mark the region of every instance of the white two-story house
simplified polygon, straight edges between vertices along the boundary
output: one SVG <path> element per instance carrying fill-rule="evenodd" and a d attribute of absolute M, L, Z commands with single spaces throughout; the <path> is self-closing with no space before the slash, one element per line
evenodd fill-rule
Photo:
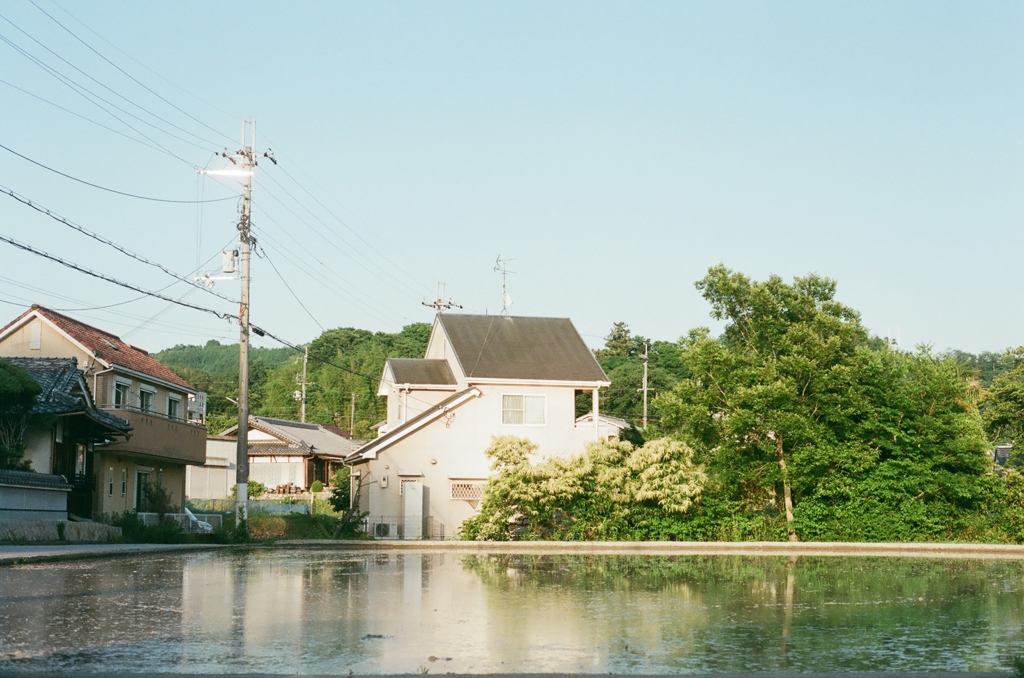
<path fill-rule="evenodd" d="M 538 445 L 537 458 L 579 455 L 589 441 L 615 435 L 597 416 L 582 424 L 577 422 L 575 406 L 577 391 L 591 392 L 594 412 L 599 412 L 599 389 L 611 383 L 569 319 L 452 314 L 437 315 L 424 359 L 389 359 L 386 364 L 377 395 L 387 396 L 387 421 L 380 429 L 380 436 L 357 450 L 348 460 L 352 466 L 353 494 L 362 510 L 369 511 L 370 533 L 379 538 L 451 537 L 463 521 L 475 513 L 491 468 L 484 452 L 496 435 L 512 435 L 529 439 Z"/>

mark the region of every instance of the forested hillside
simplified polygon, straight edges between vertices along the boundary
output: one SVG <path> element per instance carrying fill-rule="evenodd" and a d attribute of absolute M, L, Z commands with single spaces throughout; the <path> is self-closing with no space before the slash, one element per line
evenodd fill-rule
<path fill-rule="evenodd" d="M 352 328 L 339 328 L 326 331 L 309 344 L 309 360 L 307 368 L 307 420 L 324 424 L 335 424 L 347 430 L 353 427 L 351 403 L 355 403 L 354 429 L 356 437 L 371 437 L 370 427 L 384 418 L 384 403 L 375 394 L 385 359 L 392 357 L 423 357 L 431 325 L 419 323 L 407 326 L 399 333 L 378 333 Z M 211 341 L 204 346 L 177 346 L 159 353 L 155 357 L 198 388 L 208 393 L 207 429 L 213 434 L 226 429 L 237 420 L 237 407 L 230 401 L 237 398 L 238 346 Z M 252 414 L 298 420 L 300 404 L 294 397 L 302 370 L 302 354 L 289 348 L 278 349 L 254 348 L 250 355 L 250 409 Z"/>

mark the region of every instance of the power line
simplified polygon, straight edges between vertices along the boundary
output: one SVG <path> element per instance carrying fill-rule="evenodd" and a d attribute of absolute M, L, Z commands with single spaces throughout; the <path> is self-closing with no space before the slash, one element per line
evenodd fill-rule
<path fill-rule="evenodd" d="M 137 79 L 101 53 L 42 8 L 33 0 L 28 1 L 65 31 L 95 54 L 137 84 L 179 112 L 208 129 L 232 141 L 228 136 L 185 111 Z"/>
<path fill-rule="evenodd" d="M 202 137 L 156 114 L 121 94 L 115 90 L 75 65 L 37 39 L 0 13 L 0 19 L 2 19 L 28 38 L 65 64 L 87 78 L 133 106 L 166 124 L 207 144 L 218 145 L 218 144 Z"/>
<path fill-rule="evenodd" d="M 161 144 L 154 139 L 116 115 L 95 100 L 97 99 L 131 117 L 161 132 L 198 148 L 205 148 L 160 128 L 134 114 L 129 112 L 74 81 L 31 54 L 1 34 L 0 40 L 29 60 L 37 66 L 108 115 L 157 146 L 161 151 L 195 169 L 195 164 L 183 158 Z"/>
<path fill-rule="evenodd" d="M 63 266 L 105 281 L 140 293 L 148 296 L 160 299 L 188 308 L 211 314 L 223 320 L 232 320 L 234 316 L 207 308 L 183 302 L 111 277 L 45 252 L 0 234 L 0 241 L 5 242 L 19 249 L 53 261 Z"/>
<path fill-rule="evenodd" d="M 168 152 L 164 149 L 154 144 L 148 143 L 74 111 L 2 79 L 0 79 L 0 83 L 12 88 L 24 94 L 92 124 L 107 130 L 124 138 L 146 147 L 164 153 Z"/>
<path fill-rule="evenodd" d="M 234 300 L 173 271 L 159 263 L 137 254 L 115 242 L 103 237 L 60 216 L 5 187 L 0 184 L 0 193 L 6 194 L 19 202 L 84 235 L 96 241 L 109 246 L 127 256 L 147 265 L 154 267 L 182 282 L 232 303 L 239 303 Z"/>
<path fill-rule="evenodd" d="M 296 219 L 319 236 L 343 256 L 362 268 L 369 274 L 377 277 L 396 291 L 403 295 L 411 292 L 414 297 L 416 293 L 409 288 L 403 290 L 395 286 L 387 273 L 382 276 L 369 268 L 357 257 L 340 247 L 317 228 L 300 216 L 264 185 L 257 181 L 257 185 Z M 295 198 L 289 193 L 289 197 Z M 287 190 L 282 188 L 288 194 Z"/>
<path fill-rule="evenodd" d="M 326 331 L 326 329 L 313 315 L 290 286 L 287 281 L 274 264 L 265 247 L 260 247 L 264 257 L 271 266 L 282 282 L 295 299 L 296 301 L 315 323 L 319 326 L 322 331 Z"/>
<path fill-rule="evenodd" d="M 266 336 L 292 349 L 301 353 L 306 350 L 273 334 L 266 330 L 255 325 L 251 325 L 253 332 L 260 336 Z M 368 380 L 372 383 L 378 380 L 377 379 L 346 367 L 341 366 L 322 358 L 310 356 L 310 359 L 314 360 Z"/>
<path fill-rule="evenodd" d="M 130 54 L 121 49 L 102 35 L 83 22 L 77 17 L 62 6 L 56 0 L 52 0 L 54 5 L 84 28 L 127 58 L 144 69 L 183 93 L 200 102 L 212 109 L 232 119 L 238 119 L 240 116 L 230 113 L 184 89 L 175 83 L 136 59 Z"/>
<path fill-rule="evenodd" d="M 328 233 L 329 233 L 339 240 L 346 246 L 352 249 L 354 249 L 351 244 L 335 232 L 331 230 L 330 226 L 311 210 L 307 207 L 286 188 L 282 185 L 275 179 L 268 175 L 268 179 L 274 183 L 290 197 L 293 201 L 299 205 L 304 209 L 315 219 L 319 222 L 326 228 Z M 387 279 L 392 275 L 392 274 L 371 260 L 367 259 L 366 262 L 373 266 Z M 407 286 L 404 282 L 401 282 L 402 285 L 405 286 L 406 290 L 413 293 L 415 295 L 417 294 L 416 290 Z M 382 256 L 378 251 L 377 254 L 383 257 L 387 261 L 397 268 L 399 267 L 389 260 L 383 255 Z M 354 233 L 354 231 L 342 222 L 339 219 L 339 223 L 341 223 L 350 231 Z M 353 259 L 358 264 L 369 272 L 371 272 L 361 263 Z M 420 284 L 414 279 L 413 279 L 413 283 Z M 312 196 L 315 201 L 317 199 L 310 194 L 311 198 Z M 371 248 L 372 251 L 377 252 L 372 247 Z M 306 191 L 307 195 L 310 192 Z M 300 188 L 302 187 L 300 184 Z"/>
<path fill-rule="evenodd" d="M 228 200 L 237 200 L 237 196 L 231 196 L 223 198 L 198 201 L 199 200 L 174 200 L 157 198 L 124 192 L 106 187 L 83 180 L 55 169 L 15 151 L 7 146 L 0 144 L 0 148 L 31 163 L 49 171 L 79 183 L 108 192 L 120 195 L 149 201 L 165 203 L 186 204 L 190 204 L 220 202 Z"/>

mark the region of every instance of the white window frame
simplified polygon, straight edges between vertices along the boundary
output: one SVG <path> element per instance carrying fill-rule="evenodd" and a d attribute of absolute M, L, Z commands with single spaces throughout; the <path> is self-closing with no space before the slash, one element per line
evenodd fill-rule
<path fill-rule="evenodd" d="M 109 467 L 108 476 L 108 487 L 107 496 L 111 498 L 114 494 L 114 467 Z"/>
<path fill-rule="evenodd" d="M 121 481 L 120 494 L 123 498 L 126 494 L 127 488 L 127 468 L 121 468 Z"/>
<path fill-rule="evenodd" d="M 131 388 L 132 384 L 131 380 L 126 379 L 119 377 L 115 377 L 113 388 L 112 403 L 115 409 L 126 409 L 131 407 L 131 398 L 132 392 Z M 118 387 L 121 386 L 125 388 L 125 397 L 119 405 L 117 399 Z"/>
<path fill-rule="evenodd" d="M 501 403 L 501 423 L 505 426 L 514 426 L 543 427 L 547 425 L 547 394 L 511 393 L 503 393 Z M 523 397 L 523 423 L 510 423 L 505 421 L 505 412 L 514 410 L 507 410 L 505 406 L 505 397 Z M 528 423 L 525 421 L 526 417 L 526 398 L 542 398 L 544 404 L 543 408 L 544 420 L 542 423 Z"/>
<path fill-rule="evenodd" d="M 167 409 L 166 414 L 168 418 L 178 420 L 176 419 L 181 419 L 182 403 L 182 399 L 180 395 L 169 393 L 167 399 Z M 173 416 L 171 413 L 171 403 L 175 403 L 177 412 Z"/>
<path fill-rule="evenodd" d="M 151 414 L 155 413 L 155 408 L 154 408 L 157 392 L 155 388 L 147 385 L 140 385 L 139 390 L 139 411 Z M 144 405 L 144 394 L 147 394 L 150 398 L 150 402 L 148 410 Z"/>

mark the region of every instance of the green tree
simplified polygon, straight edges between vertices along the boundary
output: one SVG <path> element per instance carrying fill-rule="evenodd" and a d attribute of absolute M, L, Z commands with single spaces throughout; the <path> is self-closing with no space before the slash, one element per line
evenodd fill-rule
<path fill-rule="evenodd" d="M 985 394 L 983 416 L 986 430 L 993 441 L 1014 444 L 1019 440 L 1024 440 L 1024 347 L 1006 351 L 1002 360 L 1011 366 L 1009 370 L 1003 372 L 994 378 L 991 388 Z"/>
<path fill-rule="evenodd" d="M 13 468 L 28 470 L 28 463 L 21 461 L 25 451 L 24 436 L 29 421 L 30 413 L 36 402 L 36 398 L 41 392 L 41 387 L 28 373 L 11 363 L 0 360 L 0 468 Z"/>
<path fill-rule="evenodd" d="M 696 285 L 712 306 L 712 316 L 727 322 L 723 336 L 714 340 L 706 329 L 693 331 L 682 345 L 682 357 L 692 374 L 659 400 L 663 429 L 683 435 L 701 449 L 718 486 L 735 511 L 777 510 L 785 516 L 787 537 L 795 541 L 802 530 L 806 538 L 881 539 L 948 538 L 967 527 L 961 517 L 978 510 L 987 495 L 985 441 L 970 381 L 954 360 L 871 349 L 857 312 L 835 300 L 835 282 L 812 274 L 786 285 L 777 275 L 758 283 L 718 265 Z"/>

